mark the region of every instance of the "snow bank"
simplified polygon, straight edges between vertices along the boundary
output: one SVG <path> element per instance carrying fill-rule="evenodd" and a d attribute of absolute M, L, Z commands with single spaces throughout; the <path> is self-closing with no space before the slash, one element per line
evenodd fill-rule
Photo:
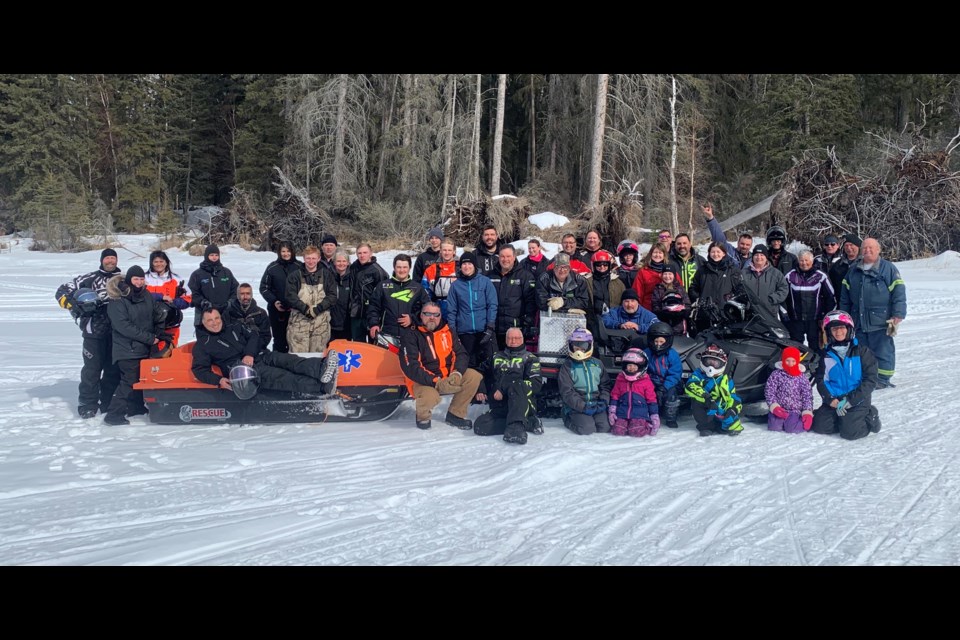
<path fill-rule="evenodd" d="M 566 225 L 570 220 L 565 216 L 551 212 L 542 212 L 528 217 L 528 221 L 532 224 L 543 230 L 555 227 Z"/>

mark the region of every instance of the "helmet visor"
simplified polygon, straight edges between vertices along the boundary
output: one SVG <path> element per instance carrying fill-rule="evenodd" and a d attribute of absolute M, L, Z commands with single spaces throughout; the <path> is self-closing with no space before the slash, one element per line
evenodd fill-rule
<path fill-rule="evenodd" d="M 585 352 L 590 350 L 592 347 L 592 343 L 588 341 L 583 341 L 577 340 L 568 342 L 569 352 L 581 351 Z"/>

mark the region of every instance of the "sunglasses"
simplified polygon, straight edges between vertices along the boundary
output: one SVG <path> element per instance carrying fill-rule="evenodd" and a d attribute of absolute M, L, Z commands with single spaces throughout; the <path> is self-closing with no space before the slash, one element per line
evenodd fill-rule
<path fill-rule="evenodd" d="M 667 234 L 663 235 L 659 235 L 658 238 L 659 239 L 663 240 L 667 240 L 671 239 L 672 236 Z"/>
<path fill-rule="evenodd" d="M 441 317 L 441 312 L 431 312 L 422 311 L 421 316 L 434 318 Z"/>
<path fill-rule="evenodd" d="M 837 243 L 832 242 L 828 243 L 824 243 L 824 246 L 836 246 L 839 244 Z"/>

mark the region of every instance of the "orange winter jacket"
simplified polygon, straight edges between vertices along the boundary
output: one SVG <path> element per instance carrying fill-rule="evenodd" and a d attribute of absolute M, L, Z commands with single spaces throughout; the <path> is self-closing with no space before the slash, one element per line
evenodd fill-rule
<path fill-rule="evenodd" d="M 447 377 L 455 370 L 462 374 L 467 370 L 469 357 L 457 336 L 446 323 L 441 321 L 437 329 L 431 332 L 421 325 L 401 331 L 401 343 L 400 366 L 408 380 L 426 386 L 434 386 L 439 379 Z"/>

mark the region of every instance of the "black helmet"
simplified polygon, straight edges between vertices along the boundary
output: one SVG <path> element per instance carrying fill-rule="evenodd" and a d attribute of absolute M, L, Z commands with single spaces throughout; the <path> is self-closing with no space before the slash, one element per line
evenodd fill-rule
<path fill-rule="evenodd" d="M 656 322 L 648 328 L 647 337 L 648 346 L 654 355 L 661 355 L 666 352 L 672 347 L 674 336 L 673 330 L 670 325 L 664 322 Z M 655 337 L 662 337 L 667 340 L 663 346 L 658 348 L 654 343 Z"/>
<path fill-rule="evenodd" d="M 235 366 L 230 369 L 229 378 L 231 388 L 237 397 L 242 400 L 247 400 L 253 398 L 257 393 L 259 386 L 258 375 L 255 369 L 249 366 L 240 364 Z"/>
<path fill-rule="evenodd" d="M 97 310 L 102 304 L 98 294 L 92 289 L 84 287 L 76 290 L 73 295 L 73 307 L 76 311 L 76 315 L 83 317 L 89 317 L 95 314 Z"/>
<path fill-rule="evenodd" d="M 183 314 L 181 310 L 169 304 L 164 304 L 166 315 L 164 323 L 164 328 L 172 328 L 179 327 L 183 320 Z"/>
<path fill-rule="evenodd" d="M 745 301 L 737 297 L 729 299 L 724 303 L 722 311 L 725 317 L 732 322 L 741 322 L 747 319 L 747 309 L 748 307 Z"/>
<path fill-rule="evenodd" d="M 772 240 L 781 240 L 783 244 L 786 244 L 786 237 L 785 230 L 780 225 L 776 225 L 767 230 L 766 241 L 768 246 Z"/>

